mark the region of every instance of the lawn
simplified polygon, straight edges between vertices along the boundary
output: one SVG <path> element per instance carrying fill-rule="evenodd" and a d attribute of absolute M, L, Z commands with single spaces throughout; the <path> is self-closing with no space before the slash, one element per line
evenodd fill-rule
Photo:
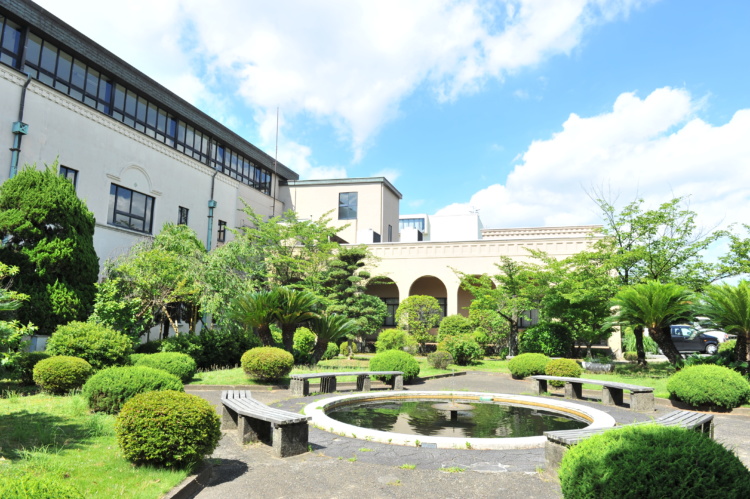
<path fill-rule="evenodd" d="M 0 475 L 13 475 L 18 472 L 27 472 L 57 479 L 74 485 L 84 497 L 159 498 L 188 476 L 188 470 L 171 470 L 135 466 L 122 457 L 114 433 L 114 416 L 90 413 L 85 400 L 81 395 L 60 396 L 40 395 L 22 396 L 6 390 L 0 399 Z"/>

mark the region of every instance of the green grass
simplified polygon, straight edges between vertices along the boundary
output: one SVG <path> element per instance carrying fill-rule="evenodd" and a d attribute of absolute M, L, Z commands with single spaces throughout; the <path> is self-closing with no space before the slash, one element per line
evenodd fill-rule
<path fill-rule="evenodd" d="M 66 481 L 74 486 L 86 497 L 102 497 L 159 498 L 179 483 L 188 475 L 188 470 L 170 470 L 147 467 L 136 467 L 122 457 L 114 433 L 114 416 L 89 413 L 85 400 L 79 395 L 58 397 L 47 395 L 17 396 L 0 399 L 0 474 L 13 474 L 17 472 L 28 472 Z"/>

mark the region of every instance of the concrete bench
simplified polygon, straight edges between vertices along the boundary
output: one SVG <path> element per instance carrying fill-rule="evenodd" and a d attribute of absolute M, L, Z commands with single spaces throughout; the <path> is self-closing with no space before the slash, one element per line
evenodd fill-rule
<path fill-rule="evenodd" d="M 290 374 L 292 394 L 296 396 L 305 396 L 309 395 L 309 380 L 312 379 L 320 378 L 320 392 L 325 393 L 331 393 L 336 391 L 336 378 L 339 376 L 357 376 L 356 391 L 369 391 L 371 388 L 371 381 L 370 376 L 384 376 L 388 375 L 392 376 L 390 384 L 394 390 L 403 390 L 403 372 L 399 371 L 346 371 L 344 372 L 310 373 L 306 374 Z"/>
<path fill-rule="evenodd" d="M 602 403 L 608 405 L 623 405 L 623 390 L 630 391 L 630 409 L 637 411 L 654 411 L 654 401 L 653 388 L 616 382 L 590 379 L 537 375 L 530 376 L 533 383 L 533 393 L 537 395 L 547 392 L 547 381 L 565 381 L 565 397 L 575 399 L 582 399 L 582 384 L 594 384 L 602 386 Z"/>
<path fill-rule="evenodd" d="M 551 431 L 543 433 L 547 438 L 545 445 L 545 458 L 548 469 L 558 467 L 566 450 L 588 437 L 608 431 L 613 431 L 630 426 L 649 424 L 658 424 L 664 426 L 677 426 L 698 431 L 704 433 L 713 439 L 713 415 L 687 411 L 676 410 L 654 420 L 641 422 L 610 428 L 603 428 Z"/>
<path fill-rule="evenodd" d="M 251 392 L 246 390 L 229 390 L 221 392 L 222 412 L 222 422 L 221 429 L 237 430 L 240 443 L 245 444 L 249 442 L 262 441 L 271 444 L 276 455 L 282 457 L 297 455 L 308 451 L 308 422 L 311 417 L 270 407 L 252 398 Z"/>

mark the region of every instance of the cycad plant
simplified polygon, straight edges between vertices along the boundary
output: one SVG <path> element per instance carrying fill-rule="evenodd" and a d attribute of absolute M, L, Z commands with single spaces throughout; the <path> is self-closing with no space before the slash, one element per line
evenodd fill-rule
<path fill-rule="evenodd" d="M 271 324 L 275 323 L 278 306 L 278 294 L 267 290 L 262 290 L 243 294 L 236 297 L 231 301 L 227 316 L 245 328 L 252 328 L 255 332 L 264 346 L 273 346 L 274 343 L 270 328 Z"/>
<path fill-rule="evenodd" d="M 343 315 L 333 314 L 322 314 L 310 321 L 311 328 L 318 338 L 312 354 L 312 363 L 317 364 L 327 349 L 328 344 L 348 335 L 352 335 L 356 334 L 357 326 L 356 322 Z"/>
<path fill-rule="evenodd" d="M 272 292 L 275 296 L 276 307 L 274 314 L 274 318 L 281 329 L 284 349 L 293 354 L 293 344 L 294 332 L 299 324 L 308 321 L 317 317 L 316 311 L 319 302 L 318 297 L 309 291 L 299 290 L 295 290 L 283 287 L 273 288 Z"/>
<path fill-rule="evenodd" d="M 748 338 L 750 334 L 750 282 L 742 280 L 735 287 L 728 284 L 712 285 L 705 289 L 696 309 L 696 315 L 708 317 L 707 325 L 720 329 L 728 333 L 737 335 L 735 351 L 738 361 L 749 361 L 748 348 Z"/>
<path fill-rule="evenodd" d="M 612 304 L 618 308 L 615 318 L 622 324 L 629 324 L 636 330 L 640 328 L 648 328 L 651 336 L 673 365 L 683 358 L 671 340 L 670 326 L 675 323 L 692 319 L 693 295 L 687 288 L 671 283 L 661 283 L 657 281 L 648 281 L 644 283 L 626 287 L 620 290 L 613 300 Z"/>

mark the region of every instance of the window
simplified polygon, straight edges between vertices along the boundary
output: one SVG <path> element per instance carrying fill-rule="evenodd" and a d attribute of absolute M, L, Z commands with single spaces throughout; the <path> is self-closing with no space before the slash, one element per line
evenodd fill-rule
<path fill-rule="evenodd" d="M 226 238 L 226 222 L 219 219 L 218 223 L 217 242 L 225 242 Z"/>
<path fill-rule="evenodd" d="M 21 27 L 0 15 L 0 61 L 13 67 L 17 67 L 19 61 L 21 50 Z"/>
<path fill-rule="evenodd" d="M 447 298 L 436 298 L 441 309 L 441 318 L 443 318 L 447 316 Z"/>
<path fill-rule="evenodd" d="M 183 207 L 179 205 L 178 216 L 178 225 L 188 225 L 188 212 L 189 212 L 188 208 Z"/>
<path fill-rule="evenodd" d="M 357 218 L 357 211 L 358 193 L 354 192 L 339 193 L 339 205 L 338 220 L 349 220 Z"/>
<path fill-rule="evenodd" d="M 423 232 L 425 228 L 425 218 L 406 218 L 399 220 L 399 229 L 401 230 L 405 228 L 415 228 Z"/>
<path fill-rule="evenodd" d="M 381 298 L 385 303 L 387 307 L 387 314 L 384 320 L 383 326 L 390 327 L 396 326 L 395 315 L 399 305 L 399 298 Z"/>
<path fill-rule="evenodd" d="M 109 206 L 109 214 L 108 223 L 117 226 L 141 232 L 148 233 L 152 233 L 154 198 L 150 196 L 119 186 L 115 184 L 111 184 Z"/>
<path fill-rule="evenodd" d="M 74 187 L 77 187 L 77 179 L 78 171 L 74 169 L 61 165 L 59 171 L 60 176 L 64 177 L 71 181 Z"/>

